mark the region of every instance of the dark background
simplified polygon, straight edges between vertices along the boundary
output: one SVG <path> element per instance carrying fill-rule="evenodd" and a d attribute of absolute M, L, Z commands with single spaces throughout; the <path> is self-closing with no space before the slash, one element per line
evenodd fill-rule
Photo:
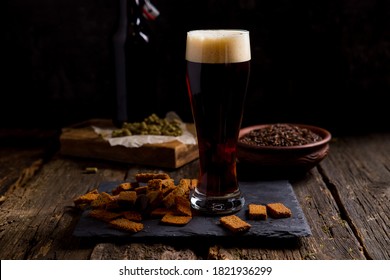
<path fill-rule="evenodd" d="M 267 1 L 253 0 L 153 0 L 161 14 L 154 23 L 158 55 L 155 63 L 151 66 L 157 86 L 155 96 L 151 96 L 152 104 L 141 104 L 147 116 L 151 107 L 159 114 L 173 109 L 186 121 L 191 121 L 191 115 L 185 82 L 185 71 L 184 56 L 186 32 L 191 29 L 202 28 L 241 28 L 250 30 L 252 50 L 252 69 L 243 122 L 243 126 L 271 122 L 297 122 L 317 125 L 326 128 L 335 134 L 363 133 L 377 131 L 389 131 L 390 63 L 390 0 L 324 0 L 312 1 L 282 0 Z M 2 74 L 0 127 L 43 128 L 61 127 L 92 118 L 111 118 L 113 113 L 111 104 L 114 97 L 114 81 L 111 42 L 117 20 L 117 0 L 6 0 L 3 10 L 3 47 L 1 62 Z"/>

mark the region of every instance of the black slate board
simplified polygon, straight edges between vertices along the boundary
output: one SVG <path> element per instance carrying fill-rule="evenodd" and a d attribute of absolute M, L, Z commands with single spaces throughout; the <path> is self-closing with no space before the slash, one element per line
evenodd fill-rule
<path fill-rule="evenodd" d="M 162 225 L 158 219 L 151 219 L 143 221 L 144 229 L 138 233 L 132 234 L 119 230 L 111 228 L 107 223 L 88 217 L 88 211 L 84 211 L 73 233 L 77 237 L 132 237 L 128 240 L 140 241 L 140 238 L 166 238 L 170 239 L 180 237 L 199 237 L 223 239 L 227 237 L 235 237 L 239 238 L 246 237 L 277 238 L 291 238 L 302 237 L 311 235 L 311 231 L 290 183 L 284 180 L 280 181 L 240 182 L 240 188 L 244 195 L 245 199 L 245 207 L 235 214 L 252 225 L 251 229 L 247 232 L 238 236 L 233 234 L 225 229 L 220 225 L 218 216 L 204 216 L 196 215 L 187 225 L 178 227 L 179 226 Z M 265 220 L 253 221 L 247 219 L 247 205 L 251 203 L 265 204 L 274 202 L 281 202 L 291 209 L 293 217 L 281 219 L 273 219 L 269 217 Z M 99 187 L 100 192 L 104 191 L 109 192 L 117 186 L 118 182 L 104 182 Z"/>

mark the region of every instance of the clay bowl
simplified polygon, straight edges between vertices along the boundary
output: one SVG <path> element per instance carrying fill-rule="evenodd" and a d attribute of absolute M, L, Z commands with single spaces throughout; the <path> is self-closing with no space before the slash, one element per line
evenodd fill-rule
<path fill-rule="evenodd" d="M 261 124 L 240 129 L 239 139 L 237 149 L 238 169 L 241 174 L 260 176 L 282 177 L 298 175 L 302 175 L 314 167 L 328 155 L 329 151 L 329 142 L 331 139 L 331 133 L 323 128 L 302 124 L 286 124 L 310 130 L 322 138 L 312 143 L 300 145 L 288 146 L 261 146 L 253 144 L 244 143 L 239 140 L 253 130 L 263 129 L 271 126 L 273 124 Z"/>

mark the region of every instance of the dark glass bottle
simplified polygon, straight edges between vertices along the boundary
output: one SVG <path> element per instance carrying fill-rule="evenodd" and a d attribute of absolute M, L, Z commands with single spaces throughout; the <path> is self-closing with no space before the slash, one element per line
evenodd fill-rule
<path fill-rule="evenodd" d="M 148 0 L 119 0 L 118 26 L 113 38 L 116 90 L 115 107 L 113 121 L 116 126 L 121 126 L 123 122 L 132 122 L 141 120 L 152 113 L 155 109 L 153 99 L 156 94 L 155 55 L 156 52 L 152 33 L 151 22 L 158 16 L 158 12 Z"/>

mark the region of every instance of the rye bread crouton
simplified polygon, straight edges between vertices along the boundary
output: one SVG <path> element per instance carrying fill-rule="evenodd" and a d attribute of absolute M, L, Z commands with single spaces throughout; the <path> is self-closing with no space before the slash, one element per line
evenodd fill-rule
<path fill-rule="evenodd" d="M 106 208 L 115 201 L 115 198 L 111 195 L 105 192 L 101 192 L 96 199 L 91 202 L 91 207 L 94 208 Z"/>
<path fill-rule="evenodd" d="M 176 215 L 170 212 L 169 212 L 162 217 L 161 222 L 164 224 L 178 226 L 183 226 L 190 222 L 190 220 L 193 218 L 190 216 L 182 216 Z"/>
<path fill-rule="evenodd" d="M 163 186 L 163 182 L 162 179 L 152 179 L 147 182 L 147 188 L 148 186 L 147 192 L 150 191 L 161 191 Z"/>
<path fill-rule="evenodd" d="M 176 187 L 176 188 L 169 193 L 169 194 L 164 197 L 162 202 L 166 208 L 170 208 L 174 206 L 175 204 L 175 198 L 179 196 L 184 196 L 186 192 L 185 189 L 184 189 L 180 187 Z"/>
<path fill-rule="evenodd" d="M 123 191 L 118 194 L 118 202 L 120 205 L 127 206 L 134 206 L 137 199 L 137 193 L 134 191 Z"/>
<path fill-rule="evenodd" d="M 255 204 L 249 204 L 248 207 L 248 218 L 252 220 L 266 220 L 267 218 L 267 210 L 265 205 Z"/>
<path fill-rule="evenodd" d="M 108 222 L 114 219 L 121 217 L 122 215 L 121 213 L 113 212 L 108 211 L 104 209 L 92 209 L 88 214 L 89 216 L 102 221 Z"/>
<path fill-rule="evenodd" d="M 131 221 L 125 218 L 120 218 L 110 221 L 109 223 L 111 226 L 117 229 L 124 230 L 129 232 L 134 233 L 141 231 L 144 227 L 145 226 L 141 223 Z"/>
<path fill-rule="evenodd" d="M 178 196 L 176 197 L 175 198 L 175 205 L 176 209 L 175 209 L 177 214 L 180 215 L 188 216 L 192 216 L 192 212 L 190 203 L 189 199 L 183 196 Z"/>
<path fill-rule="evenodd" d="M 122 216 L 127 219 L 131 221 L 137 222 L 141 222 L 143 218 L 141 213 L 137 211 L 130 210 L 128 211 L 121 212 Z"/>
<path fill-rule="evenodd" d="M 292 216 L 292 214 L 291 210 L 282 203 L 276 202 L 278 203 L 270 203 L 266 205 L 267 209 L 267 212 L 269 216 L 276 219 L 279 218 L 287 218 Z"/>
<path fill-rule="evenodd" d="M 155 179 L 168 179 L 171 177 L 166 173 L 137 173 L 135 176 L 135 180 L 140 183 L 146 183 L 150 180 Z"/>
<path fill-rule="evenodd" d="M 172 212 L 172 210 L 162 207 L 157 207 L 159 208 L 156 208 L 151 211 L 149 216 L 152 218 L 161 218 L 166 214 L 169 212 Z"/>
<path fill-rule="evenodd" d="M 113 191 L 112 189 L 112 194 L 115 195 L 119 194 L 120 192 L 127 191 L 137 188 L 140 185 L 136 182 L 126 182 L 119 184 Z"/>
<path fill-rule="evenodd" d="M 97 190 L 98 189 L 95 189 L 77 197 L 73 200 L 74 204 L 78 207 L 82 205 L 87 205 L 89 206 L 92 202 L 93 201 L 98 198 L 99 194 Z"/>
<path fill-rule="evenodd" d="M 235 215 L 227 215 L 229 216 L 224 216 L 220 218 L 220 222 L 222 226 L 226 228 L 230 231 L 234 233 L 242 233 L 248 231 L 251 227 L 252 226 L 237 216 Z"/>
<path fill-rule="evenodd" d="M 146 212 L 150 212 L 154 209 L 161 205 L 161 204 L 163 200 L 163 195 L 162 191 L 156 190 L 154 191 L 149 191 L 146 195 L 146 196 L 148 199 L 147 203 Z"/>

